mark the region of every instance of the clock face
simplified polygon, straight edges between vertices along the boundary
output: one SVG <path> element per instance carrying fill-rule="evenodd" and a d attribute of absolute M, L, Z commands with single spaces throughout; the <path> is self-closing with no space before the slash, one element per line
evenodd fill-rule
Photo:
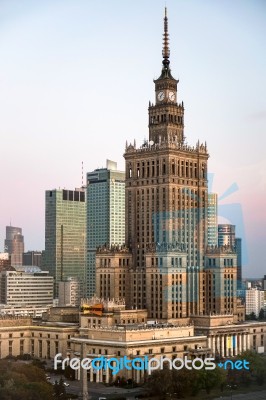
<path fill-rule="evenodd" d="M 174 101 L 175 99 L 175 93 L 172 91 L 170 91 L 168 95 L 170 101 Z"/>
<path fill-rule="evenodd" d="M 160 91 L 157 96 L 157 98 L 160 102 L 161 101 L 165 98 L 165 93 L 162 91 Z"/>

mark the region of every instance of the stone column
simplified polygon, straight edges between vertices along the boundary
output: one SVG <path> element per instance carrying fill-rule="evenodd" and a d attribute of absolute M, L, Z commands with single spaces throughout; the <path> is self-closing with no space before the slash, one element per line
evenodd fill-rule
<path fill-rule="evenodd" d="M 219 355 L 221 355 L 220 344 L 220 335 L 218 335 L 217 338 L 217 350 Z"/>
<path fill-rule="evenodd" d="M 207 338 L 208 344 L 208 348 L 211 348 L 211 337 L 209 337 Z"/>
<path fill-rule="evenodd" d="M 100 372 L 97 368 L 96 373 L 96 383 L 99 383 L 99 372 Z M 97 361 L 97 365 L 98 367 L 98 363 Z"/>
<path fill-rule="evenodd" d="M 90 382 L 93 382 L 93 368 L 90 368 L 89 372 L 90 370 Z"/>
<path fill-rule="evenodd" d="M 238 341 L 238 336 L 236 333 L 234 337 L 235 339 L 234 344 L 235 342 L 234 355 L 237 356 L 238 354 L 238 346 L 237 339 Z"/>
<path fill-rule="evenodd" d="M 224 343 L 225 337 L 222 333 L 221 338 L 221 357 L 224 357 L 225 353 L 225 348 Z"/>
<path fill-rule="evenodd" d="M 212 336 L 212 354 L 215 355 L 215 336 Z"/>
<path fill-rule="evenodd" d="M 107 365 L 106 368 L 106 383 L 109 383 L 109 369 Z"/>
<path fill-rule="evenodd" d="M 241 354 L 243 350 L 242 345 L 242 333 L 240 333 L 239 336 L 239 351 Z"/>
<path fill-rule="evenodd" d="M 138 370 L 136 370 L 136 382 L 139 383 L 140 381 L 140 371 Z"/>
<path fill-rule="evenodd" d="M 244 332 L 243 339 L 243 351 L 246 351 L 246 335 Z"/>
<path fill-rule="evenodd" d="M 103 369 L 100 369 L 99 372 L 99 382 L 103 382 Z"/>
<path fill-rule="evenodd" d="M 228 342 L 229 336 L 227 333 L 225 336 L 225 356 L 228 357 L 229 357 L 229 353 Z"/>
<path fill-rule="evenodd" d="M 251 349 L 250 348 L 250 337 L 248 332 L 247 334 L 247 350 Z"/>

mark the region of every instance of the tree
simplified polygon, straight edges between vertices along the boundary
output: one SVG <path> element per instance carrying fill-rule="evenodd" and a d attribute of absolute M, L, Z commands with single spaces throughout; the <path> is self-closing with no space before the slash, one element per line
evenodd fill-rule
<path fill-rule="evenodd" d="M 246 320 L 256 320 L 257 318 L 254 312 L 251 313 L 246 315 Z"/>
<path fill-rule="evenodd" d="M 54 389 L 54 393 L 56 397 L 56 398 L 60 396 L 60 400 L 67 400 L 68 396 L 67 396 L 64 384 L 62 377 L 61 377 L 59 381 L 60 382 L 55 381 Z"/>
<path fill-rule="evenodd" d="M 165 366 L 163 370 L 157 370 L 152 373 L 148 379 L 147 384 L 148 388 L 150 389 L 151 393 L 158 395 L 162 397 L 166 395 L 166 393 L 173 393 L 172 376 L 171 371 L 166 367 Z"/>
<path fill-rule="evenodd" d="M 266 358 L 262 355 L 250 350 L 248 350 L 244 352 L 239 356 L 240 359 L 245 360 L 249 362 L 249 370 L 243 370 L 243 376 L 251 381 L 252 377 L 254 377 L 258 385 L 262 385 L 266 380 Z"/>
<path fill-rule="evenodd" d="M 51 400 L 53 397 L 53 389 L 51 385 L 47 383 L 44 371 L 34 366 L 18 362 L 13 362 L 5 360 L 0 360 L 0 400 Z"/>
<path fill-rule="evenodd" d="M 264 318 L 264 310 L 262 307 L 259 313 L 258 319 L 261 320 L 265 319 Z"/>

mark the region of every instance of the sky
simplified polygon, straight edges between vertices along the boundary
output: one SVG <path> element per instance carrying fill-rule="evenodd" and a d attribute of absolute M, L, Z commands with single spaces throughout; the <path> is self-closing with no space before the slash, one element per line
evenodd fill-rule
<path fill-rule="evenodd" d="M 125 169 L 123 155 L 126 140 L 141 145 L 148 136 L 148 103 L 155 100 L 153 80 L 160 75 L 162 64 L 162 37 L 165 0 L 0 0 L 0 252 L 4 249 L 5 226 L 10 224 L 23 228 L 26 250 L 44 250 L 45 220 L 44 191 L 56 188 L 73 189 L 82 185 L 82 161 L 86 172 L 104 166 L 107 158 L 118 162 L 119 170 Z M 242 237 L 244 259 L 243 276 L 262 277 L 266 272 L 266 201 L 266 73 L 266 1 L 260 0 L 167 0 L 170 40 L 170 64 L 173 76 L 178 80 L 178 101 L 185 101 L 185 134 L 188 144 L 193 145 L 199 140 L 207 143 L 210 156 L 209 161 L 210 190 L 219 196 L 219 221 L 236 224 L 237 236 Z"/>

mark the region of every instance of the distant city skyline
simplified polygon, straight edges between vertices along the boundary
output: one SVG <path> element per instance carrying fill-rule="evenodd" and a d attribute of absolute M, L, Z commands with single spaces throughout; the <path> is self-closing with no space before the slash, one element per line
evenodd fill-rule
<path fill-rule="evenodd" d="M 0 74 L 1 144 L 0 251 L 4 250 L 5 226 L 11 224 L 22 228 L 25 240 L 25 250 L 44 250 L 45 190 L 80 187 L 82 182 L 82 160 L 85 173 L 104 166 L 106 158 L 117 161 L 119 170 L 124 170 L 123 154 L 126 140 L 137 139 L 139 145 L 148 135 L 147 109 L 149 100 L 154 101 L 152 78 L 158 78 L 161 68 L 161 24 L 165 2 L 148 0 L 125 4 L 122 0 L 96 2 L 81 0 L 36 2 L 28 0 L 3 1 L 0 5 L 0 46 L 1 56 Z M 265 130 L 266 122 L 265 93 L 266 86 L 264 40 L 266 32 L 266 2 L 242 0 L 214 2 L 210 0 L 168 1 L 167 3 L 170 29 L 171 65 L 174 76 L 180 80 L 178 96 L 185 106 L 185 135 L 192 146 L 199 139 L 207 142 L 210 155 L 209 166 L 211 192 L 217 193 L 219 222 L 236 225 L 236 236 L 243 238 L 243 277 L 261 277 L 265 274 L 266 258 L 264 253 L 266 214 L 265 210 L 266 188 Z"/>

